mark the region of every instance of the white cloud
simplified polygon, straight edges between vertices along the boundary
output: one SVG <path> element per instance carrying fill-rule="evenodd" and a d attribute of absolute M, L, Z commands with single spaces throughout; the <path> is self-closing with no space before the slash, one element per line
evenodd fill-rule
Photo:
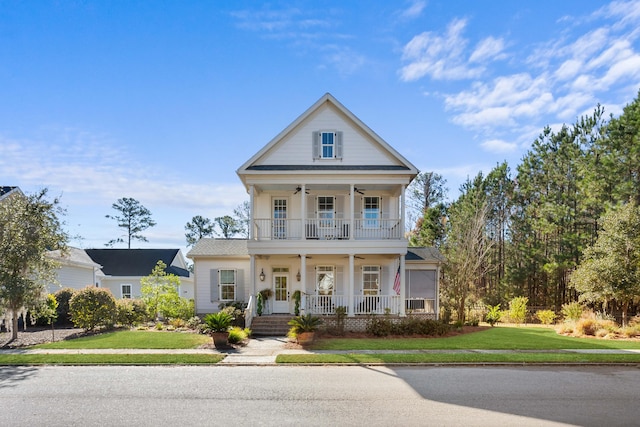
<path fill-rule="evenodd" d="M 518 143 L 511 143 L 503 140 L 497 139 L 491 139 L 493 140 L 488 140 L 481 143 L 481 146 L 484 150 L 495 153 L 506 153 L 515 151 L 518 147 Z"/>
<path fill-rule="evenodd" d="M 414 0 L 408 8 L 400 12 L 400 17 L 406 19 L 413 19 L 421 15 L 423 11 L 426 6 L 426 1 L 422 0 Z"/>
<path fill-rule="evenodd" d="M 454 80 L 478 77 L 482 72 L 484 68 L 476 67 L 469 67 L 464 57 L 464 51 L 468 41 L 462 37 L 462 33 L 467 23 L 465 19 L 455 19 L 448 26 L 445 34 L 441 35 L 431 32 L 424 32 L 414 37 L 404 46 L 402 57 L 408 64 L 401 68 L 400 75 L 403 81 L 415 81 L 427 75 L 436 80 Z"/>
<path fill-rule="evenodd" d="M 502 59 L 506 58 L 506 54 L 503 53 L 505 47 L 504 44 L 504 40 L 500 38 L 488 37 L 479 42 L 470 57 L 468 62 L 484 62 L 493 59 Z"/>

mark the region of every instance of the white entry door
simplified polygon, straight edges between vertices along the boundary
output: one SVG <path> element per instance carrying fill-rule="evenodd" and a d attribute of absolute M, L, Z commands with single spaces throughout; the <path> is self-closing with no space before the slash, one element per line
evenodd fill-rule
<path fill-rule="evenodd" d="M 288 275 L 281 273 L 274 273 L 273 279 L 274 281 L 274 296 L 273 313 L 290 313 L 289 302 Z"/>

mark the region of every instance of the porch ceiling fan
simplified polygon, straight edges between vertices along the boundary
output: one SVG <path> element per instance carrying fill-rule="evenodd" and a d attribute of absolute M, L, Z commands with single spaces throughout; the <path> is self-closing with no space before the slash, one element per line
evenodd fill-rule
<path fill-rule="evenodd" d="M 296 194 L 299 193 L 302 189 L 301 185 L 300 187 L 299 185 L 297 188 L 296 186 L 295 192 L 292 194 Z M 305 190 L 305 194 L 309 194 L 309 192 L 306 188 Z"/>
<path fill-rule="evenodd" d="M 288 258 L 301 258 L 301 255 L 293 255 L 295 256 L 291 256 Z M 306 260 L 307 259 L 311 259 L 312 257 L 308 255 L 305 255 Z"/>
<path fill-rule="evenodd" d="M 354 258 L 362 260 L 366 259 L 365 258 L 357 255 L 354 255 Z M 349 258 L 349 256 L 344 256 L 346 257 L 342 257 L 345 258 Z"/>
<path fill-rule="evenodd" d="M 362 195 L 366 194 L 363 192 L 367 190 L 363 189 L 360 189 L 356 187 L 354 187 L 354 190 L 355 192 L 360 194 Z"/>

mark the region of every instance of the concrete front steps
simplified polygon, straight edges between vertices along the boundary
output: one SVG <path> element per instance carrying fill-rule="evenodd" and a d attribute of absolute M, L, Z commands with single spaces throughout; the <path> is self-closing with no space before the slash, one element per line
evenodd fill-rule
<path fill-rule="evenodd" d="M 252 335 L 257 336 L 285 336 L 291 327 L 287 323 L 294 317 L 290 315 L 263 315 L 254 317 L 251 324 Z"/>

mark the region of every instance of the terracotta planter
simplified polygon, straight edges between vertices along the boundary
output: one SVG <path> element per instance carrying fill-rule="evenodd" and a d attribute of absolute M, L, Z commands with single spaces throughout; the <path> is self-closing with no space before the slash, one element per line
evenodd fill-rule
<path fill-rule="evenodd" d="M 212 339 L 213 337 L 214 346 L 217 348 L 224 348 L 228 347 L 228 332 L 213 332 L 215 333 L 211 333 Z"/>
<path fill-rule="evenodd" d="M 297 335 L 297 340 L 299 345 L 306 346 L 311 344 L 314 340 L 315 336 L 315 332 L 302 332 Z"/>

